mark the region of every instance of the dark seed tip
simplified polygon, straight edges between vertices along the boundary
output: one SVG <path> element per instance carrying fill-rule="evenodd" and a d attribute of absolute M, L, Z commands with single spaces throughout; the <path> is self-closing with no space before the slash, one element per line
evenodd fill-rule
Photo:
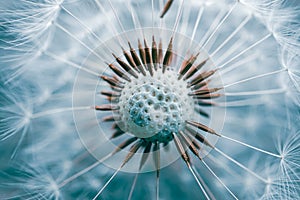
<path fill-rule="evenodd" d="M 129 44 L 130 49 L 132 49 L 131 43 L 128 41 L 128 46 Z"/>
<path fill-rule="evenodd" d="M 145 48 L 147 48 L 147 43 L 145 38 L 144 41 Z"/>

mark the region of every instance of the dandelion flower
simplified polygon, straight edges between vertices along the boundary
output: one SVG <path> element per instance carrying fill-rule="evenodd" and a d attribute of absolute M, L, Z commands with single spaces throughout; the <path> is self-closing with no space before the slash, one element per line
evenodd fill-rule
<path fill-rule="evenodd" d="M 295 1 L 271 0 L 208 0 L 162 0 L 127 0 L 22 0 L 1 3 L 0 38 L 1 66 L 0 83 L 0 133 L 1 151 L 5 152 L 1 159 L 0 190 L 2 199 L 214 199 L 299 199 L 300 158 L 296 155 L 300 151 L 299 125 L 299 64 L 300 46 L 299 3 Z"/>

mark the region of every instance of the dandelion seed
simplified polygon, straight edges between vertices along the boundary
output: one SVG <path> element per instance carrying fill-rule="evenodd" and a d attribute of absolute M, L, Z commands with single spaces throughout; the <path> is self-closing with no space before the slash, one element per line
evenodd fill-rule
<path fill-rule="evenodd" d="M 22 0 L 18 6 L 13 3 L 8 4 L 8 9 L 4 9 L 1 13 L 1 22 L 0 20 L 1 27 L 5 27 L 1 31 L 3 35 L 1 39 L 1 48 L 11 53 L 1 55 L 2 62 L 7 65 L 7 64 L 14 67 L 2 70 L 2 73 L 9 72 L 6 82 L 10 82 L 29 68 L 28 64 L 32 63 L 36 59 L 40 56 L 41 51 L 49 46 L 49 41 L 51 40 L 53 29 L 52 23 L 55 22 L 59 12 L 59 5 L 62 1 L 53 0 L 43 2 L 45 3 Z M 3 2 L 2 5 L 8 2 Z M 4 8 L 6 7 L 2 6 L 0 7 Z"/>
<path fill-rule="evenodd" d="M 26 199 L 38 199 L 42 198 L 53 199 L 61 199 L 62 195 L 57 185 L 57 182 L 51 173 L 42 167 L 33 165 L 33 166 L 28 165 L 24 163 L 22 165 L 18 164 L 13 165 L 18 167 L 18 169 L 11 168 L 8 172 L 2 172 L 1 175 L 2 183 L 0 186 L 2 190 L 8 189 L 5 196 L 1 196 L 5 199 L 19 199 L 17 198 Z M 58 178 L 64 178 L 60 177 Z"/>
<path fill-rule="evenodd" d="M 170 8 L 173 2 L 173 0 L 168 0 L 164 7 L 164 8 L 161 15 L 160 16 L 161 18 L 164 17 L 164 16 Z"/>

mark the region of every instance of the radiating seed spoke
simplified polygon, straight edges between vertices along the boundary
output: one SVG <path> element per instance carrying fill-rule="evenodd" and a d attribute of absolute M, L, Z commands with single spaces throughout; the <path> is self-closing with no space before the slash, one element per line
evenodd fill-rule
<path fill-rule="evenodd" d="M 186 123 L 195 127 L 201 130 L 215 135 L 219 136 L 221 136 L 217 133 L 212 129 L 198 122 L 188 121 L 186 121 Z"/>
<path fill-rule="evenodd" d="M 156 200 L 160 199 L 159 198 L 159 188 L 160 172 L 160 147 L 158 142 L 156 142 L 153 147 L 154 156 L 154 160 L 156 171 Z"/>
<path fill-rule="evenodd" d="M 144 142 L 140 140 L 138 141 L 134 144 L 131 147 L 128 154 L 127 155 L 121 165 L 114 173 L 101 189 L 99 191 L 93 199 L 94 200 L 96 200 L 101 194 L 104 190 L 114 178 L 117 174 L 124 166 L 133 156 L 138 150 L 142 145 L 143 143 Z"/>

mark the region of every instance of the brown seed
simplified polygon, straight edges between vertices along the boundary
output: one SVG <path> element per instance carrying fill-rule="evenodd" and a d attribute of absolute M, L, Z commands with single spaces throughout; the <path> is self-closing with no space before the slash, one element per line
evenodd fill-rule
<path fill-rule="evenodd" d="M 164 7 L 162 12 L 160 16 L 160 18 L 163 18 L 164 16 L 170 8 L 173 2 L 173 0 L 168 0 Z"/>
<path fill-rule="evenodd" d="M 127 61 L 131 66 L 132 68 L 138 72 L 139 72 L 139 71 L 132 57 L 129 53 L 125 51 L 126 50 L 122 48 L 123 52 L 123 54 L 125 57 Z"/>
<path fill-rule="evenodd" d="M 121 107 L 109 104 L 103 104 L 105 105 L 95 106 L 95 110 L 108 111 L 113 111 L 121 109 L 119 108 Z"/>
<path fill-rule="evenodd" d="M 120 129 L 119 129 L 115 131 L 110 138 L 111 139 L 117 138 L 118 137 L 124 134 L 126 132 L 124 132 Z"/>
<path fill-rule="evenodd" d="M 154 36 L 152 36 L 152 60 L 154 65 L 154 69 L 157 70 L 158 66 L 157 68 L 158 59 L 157 61 L 158 57 L 158 51 Z"/>
<path fill-rule="evenodd" d="M 125 158 L 121 166 L 122 167 L 129 161 L 138 150 L 143 144 L 144 142 L 141 140 L 138 141 L 134 144 L 132 145 L 129 151 L 129 152 Z"/>
<path fill-rule="evenodd" d="M 196 84 L 201 82 L 213 75 L 217 70 L 209 70 L 211 71 L 201 73 L 198 75 L 193 79 L 192 80 L 189 84 L 189 86 L 193 86 L 196 85 Z"/>
<path fill-rule="evenodd" d="M 142 155 L 142 157 L 140 163 L 139 170 L 141 170 L 141 169 L 146 162 L 149 156 L 149 153 L 151 149 L 152 144 L 153 143 L 149 142 L 145 144 L 147 145 L 146 146 Z"/>
<path fill-rule="evenodd" d="M 159 49 L 158 62 L 160 65 L 162 63 L 163 55 L 162 42 L 160 39 L 159 45 Z"/>
<path fill-rule="evenodd" d="M 205 138 L 205 137 L 193 129 L 189 127 L 186 127 L 187 134 L 188 132 L 189 134 L 200 142 L 212 148 L 214 148 Z"/>
<path fill-rule="evenodd" d="M 142 61 L 142 62 L 145 66 L 146 62 L 146 56 L 145 51 L 139 39 L 138 40 L 138 46 L 140 57 Z"/>
<path fill-rule="evenodd" d="M 210 89 L 200 89 L 193 92 L 189 93 L 190 96 L 194 96 L 207 94 L 216 92 L 222 89 L 223 88 L 214 88 Z"/>
<path fill-rule="evenodd" d="M 207 118 L 209 118 L 209 114 L 200 108 L 196 107 L 198 108 L 193 109 L 196 110 L 194 111 L 201 115 Z"/>
<path fill-rule="evenodd" d="M 186 123 L 195 127 L 206 132 L 220 136 L 218 133 L 217 133 L 212 129 L 200 123 L 191 121 L 186 121 Z"/>
<path fill-rule="evenodd" d="M 186 152 L 183 145 L 182 145 L 181 141 L 178 136 L 174 133 L 173 134 L 175 145 L 182 158 L 186 163 L 190 163 L 190 158 L 188 154 Z"/>
<path fill-rule="evenodd" d="M 108 64 L 108 65 L 113 72 L 121 78 L 129 82 L 131 82 L 131 79 L 125 74 L 126 73 L 114 65 L 112 64 Z"/>
<path fill-rule="evenodd" d="M 114 122 L 116 120 L 120 120 L 120 117 L 118 116 L 111 115 L 109 116 L 103 117 L 102 120 L 104 122 Z"/>
<path fill-rule="evenodd" d="M 153 76 L 153 71 L 152 58 L 151 54 L 150 49 L 147 44 L 146 40 L 144 38 L 144 44 L 145 46 L 144 51 L 145 49 L 146 63 L 147 68 L 148 66 L 148 71 L 149 71 L 151 76 Z"/>
<path fill-rule="evenodd" d="M 160 173 L 160 146 L 159 142 L 156 142 L 153 147 L 152 151 L 154 154 L 153 153 L 154 157 L 154 162 L 156 170 L 156 178 L 158 178 Z"/>
<path fill-rule="evenodd" d="M 185 134 L 181 131 L 179 131 L 179 133 L 184 142 L 195 155 L 200 159 L 201 159 L 197 148 L 193 143 L 191 139 Z"/>
<path fill-rule="evenodd" d="M 137 137 L 133 137 L 125 141 L 116 147 L 114 151 L 112 152 L 112 156 L 113 155 L 121 150 L 125 148 L 132 143 L 138 139 Z"/>
<path fill-rule="evenodd" d="M 199 64 L 195 66 L 192 66 L 188 72 L 187 73 L 185 77 L 184 76 L 184 80 L 186 80 L 190 78 L 192 76 L 198 71 L 206 64 L 207 60 L 207 59 L 203 61 Z"/>
<path fill-rule="evenodd" d="M 210 99 L 217 98 L 223 95 L 221 94 L 205 94 L 201 95 L 193 96 L 194 99 Z"/>
<path fill-rule="evenodd" d="M 116 92 L 108 91 L 101 91 L 101 94 L 106 96 L 113 97 L 118 97 L 122 94 Z"/>
<path fill-rule="evenodd" d="M 167 50 L 164 57 L 163 64 L 163 73 L 164 73 L 166 69 L 170 64 L 172 60 L 173 53 L 172 52 L 173 41 L 173 37 L 171 37 Z"/>
<path fill-rule="evenodd" d="M 102 76 L 104 75 L 100 76 L 101 78 L 112 86 L 120 88 L 124 88 L 124 87 L 121 82 L 117 80 L 114 78 L 113 78 L 106 76 Z"/>
<path fill-rule="evenodd" d="M 188 59 L 183 62 L 179 71 L 179 75 L 180 74 L 178 78 L 180 80 L 192 66 L 196 60 L 199 54 L 198 52 L 195 56 L 193 55 Z"/>
<path fill-rule="evenodd" d="M 200 99 L 196 99 L 196 101 L 197 105 L 202 106 L 216 106 L 217 104 L 213 102 L 208 101 L 204 101 Z"/>
<path fill-rule="evenodd" d="M 129 65 L 124 62 L 118 57 L 114 54 L 112 55 L 114 56 L 116 60 L 123 69 L 134 77 L 137 78 L 138 78 L 138 76 Z"/>
<path fill-rule="evenodd" d="M 140 61 L 140 60 L 137 54 L 136 53 L 136 52 L 132 47 L 129 41 L 128 44 L 130 48 L 130 52 L 133 59 L 137 67 L 141 73 L 145 76 L 146 74 L 141 62 Z"/>

